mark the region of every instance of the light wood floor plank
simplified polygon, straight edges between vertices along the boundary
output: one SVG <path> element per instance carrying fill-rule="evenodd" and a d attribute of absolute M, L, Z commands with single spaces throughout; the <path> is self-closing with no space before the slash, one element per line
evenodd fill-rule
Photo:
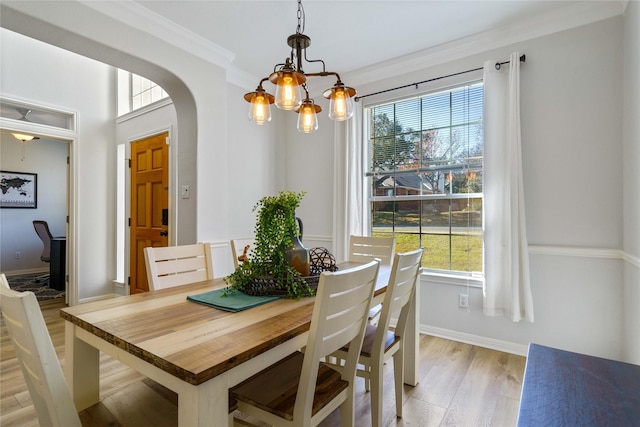
<path fill-rule="evenodd" d="M 421 427 L 452 426 L 466 427 L 485 426 L 510 427 L 516 424 L 519 399 L 526 358 L 435 337 L 423 335 L 420 339 L 420 381 L 416 387 L 404 386 L 404 419 L 396 418 L 393 389 L 393 364 L 390 360 L 385 367 L 383 410 L 383 426 L 417 426 Z M 177 426 L 177 399 L 175 394 L 106 355 L 100 356 L 101 382 L 101 402 L 80 414 L 84 427 L 110 426 L 115 427 Z M 0 427 L 36 427 L 38 423 L 22 374 L 4 324 L 4 320 L 0 320 Z M 59 315 L 59 309 L 65 305 L 63 301 L 49 301 L 40 305 L 60 361 L 64 366 L 64 322 Z M 356 386 L 356 426 L 371 425 L 369 395 L 364 389 L 364 380 L 358 379 Z M 236 426 L 265 425 L 239 413 Z M 339 415 L 336 411 L 320 425 L 326 427 L 339 426 Z"/>

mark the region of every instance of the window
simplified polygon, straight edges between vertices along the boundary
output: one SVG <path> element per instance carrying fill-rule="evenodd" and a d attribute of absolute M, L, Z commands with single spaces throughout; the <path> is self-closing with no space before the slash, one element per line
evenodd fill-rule
<path fill-rule="evenodd" d="M 158 85 L 154 82 L 150 80 L 132 73 L 122 70 L 118 70 L 118 114 L 123 115 L 161 100 L 168 97 L 168 94 Z"/>
<path fill-rule="evenodd" d="M 372 236 L 394 235 L 396 242 L 396 252 L 402 252 L 424 246 L 423 268 L 470 275 L 482 271 L 482 222 L 483 198 L 482 179 L 483 157 L 483 85 L 481 81 L 412 98 L 370 106 L 365 109 L 368 143 L 368 170 L 369 202 Z"/>
<path fill-rule="evenodd" d="M 130 74 L 131 88 L 131 99 L 132 111 L 165 98 L 169 95 L 158 85 L 152 81 L 132 73 Z"/>

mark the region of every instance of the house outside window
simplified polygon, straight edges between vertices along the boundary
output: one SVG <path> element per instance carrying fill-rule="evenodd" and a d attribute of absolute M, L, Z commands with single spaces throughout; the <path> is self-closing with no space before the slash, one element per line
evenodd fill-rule
<path fill-rule="evenodd" d="M 395 236 L 397 252 L 403 252 L 424 247 L 423 267 L 427 270 L 465 275 L 481 275 L 483 268 L 483 240 L 482 236 L 483 198 L 482 178 L 483 164 L 483 85 L 480 81 L 425 94 L 415 97 L 367 106 L 365 110 L 365 134 L 368 140 L 368 167 L 367 178 L 371 236 Z"/>

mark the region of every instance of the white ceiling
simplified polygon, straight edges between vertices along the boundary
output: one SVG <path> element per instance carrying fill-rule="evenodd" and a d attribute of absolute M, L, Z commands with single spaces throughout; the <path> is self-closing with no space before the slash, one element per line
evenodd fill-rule
<path fill-rule="evenodd" d="M 303 5 L 306 17 L 304 33 L 312 39 L 307 52 L 309 59 L 324 59 L 328 71 L 335 71 L 344 74 L 412 53 L 428 49 L 473 35 L 499 29 L 515 32 L 526 23 L 529 29 L 533 22 L 545 23 L 558 17 L 571 17 L 574 10 L 584 14 L 585 8 L 611 8 L 612 4 L 622 12 L 625 0 L 550 1 L 512 0 L 492 1 L 434 0 L 408 1 L 394 0 L 354 1 L 304 0 Z M 272 72 L 275 64 L 282 63 L 291 51 L 286 42 L 288 36 L 297 32 L 297 0 L 261 1 L 162 1 L 134 0 L 138 5 L 198 35 L 233 54 L 232 66 L 257 77 L 266 77 Z M 306 72 L 320 71 L 317 65 L 303 65 Z"/>

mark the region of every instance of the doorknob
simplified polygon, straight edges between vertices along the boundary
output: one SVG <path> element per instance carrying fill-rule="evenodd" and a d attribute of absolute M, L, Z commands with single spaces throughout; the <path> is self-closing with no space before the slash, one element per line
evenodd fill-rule
<path fill-rule="evenodd" d="M 168 236 L 168 232 L 167 230 L 164 230 L 160 231 L 160 236 Z"/>

